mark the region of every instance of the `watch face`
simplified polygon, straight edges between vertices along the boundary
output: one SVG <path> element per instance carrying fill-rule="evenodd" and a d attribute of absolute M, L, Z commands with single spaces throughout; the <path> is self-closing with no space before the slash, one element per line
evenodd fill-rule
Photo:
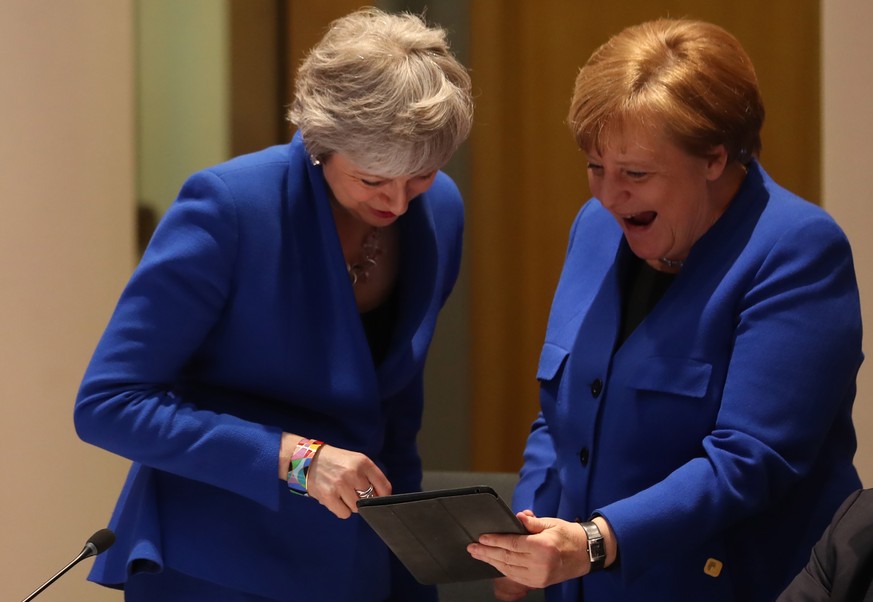
<path fill-rule="evenodd" d="M 588 540 L 588 546 L 587 544 L 589 559 L 592 566 L 591 570 L 598 570 L 602 568 L 605 557 L 605 547 L 602 535 L 599 529 L 595 523 L 586 521 L 580 523 L 586 533 Z"/>
<path fill-rule="evenodd" d="M 605 558 L 605 547 L 603 543 L 602 537 L 595 540 L 589 540 L 589 557 L 592 562 L 600 561 Z"/>

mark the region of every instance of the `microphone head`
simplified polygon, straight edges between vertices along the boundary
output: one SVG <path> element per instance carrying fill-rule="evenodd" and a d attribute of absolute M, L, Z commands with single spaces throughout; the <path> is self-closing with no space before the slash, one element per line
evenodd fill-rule
<path fill-rule="evenodd" d="M 105 551 L 114 544 L 116 538 L 114 532 L 108 528 L 104 528 L 97 531 L 87 540 L 86 547 L 91 549 L 93 555 L 99 554 Z"/>

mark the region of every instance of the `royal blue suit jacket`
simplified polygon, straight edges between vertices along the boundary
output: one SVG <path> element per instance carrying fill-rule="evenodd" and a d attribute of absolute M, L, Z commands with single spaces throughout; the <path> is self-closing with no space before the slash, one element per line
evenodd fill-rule
<path fill-rule="evenodd" d="M 856 441 L 851 418 L 856 374 L 862 360 L 860 306 L 850 247 L 842 231 L 824 211 L 777 186 L 756 162 L 752 164 L 741 190 L 718 222 L 695 244 L 680 273 L 643 322 L 619 345 L 622 273 L 631 253 L 614 218 L 594 198 L 581 209 L 572 229 L 567 257 L 553 303 L 537 374 L 541 384 L 541 412 L 531 431 L 513 506 L 569 520 L 601 514 L 610 522 L 619 543 L 619 564 L 581 579 L 586 602 L 706 600 L 772 601 L 804 564 L 810 549 L 843 499 L 860 485 L 853 463 Z M 549 589 L 548 600 L 577 601 L 579 579 Z"/>
<path fill-rule="evenodd" d="M 82 439 L 135 461 L 110 523 L 119 540 L 96 561 L 90 579 L 120 587 L 132 570 L 165 567 L 235 589 L 278 600 L 384 600 L 403 577 L 389 575 L 389 551 L 357 515 L 341 521 L 314 500 L 290 494 L 277 476 L 280 433 L 285 430 L 368 455 L 382 467 L 397 493 L 420 488 L 421 467 L 415 441 L 422 417 L 422 371 L 437 317 L 459 274 L 464 208 L 456 186 L 440 172 L 430 190 L 414 200 L 399 221 L 402 253 L 397 295 L 399 309 L 386 358 L 375 367 L 346 270 L 321 168 L 312 165 L 298 134 L 291 143 L 243 156 L 191 176 L 166 214 L 120 300 L 83 379 L 75 409 L 75 426 Z"/>

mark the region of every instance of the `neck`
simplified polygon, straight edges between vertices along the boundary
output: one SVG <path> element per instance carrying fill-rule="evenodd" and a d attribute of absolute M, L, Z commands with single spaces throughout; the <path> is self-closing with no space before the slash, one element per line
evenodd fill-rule
<path fill-rule="evenodd" d="M 341 241 L 347 241 L 358 240 L 371 230 L 372 226 L 363 221 L 353 214 L 334 199 L 331 194 L 330 205 L 336 228 Z"/>
<path fill-rule="evenodd" d="M 716 200 L 715 205 L 720 208 L 716 220 L 726 209 L 737 194 L 747 175 L 747 168 L 742 164 L 737 161 L 733 161 L 725 167 L 723 174 L 716 180 L 710 184 L 710 190 L 711 196 Z"/>

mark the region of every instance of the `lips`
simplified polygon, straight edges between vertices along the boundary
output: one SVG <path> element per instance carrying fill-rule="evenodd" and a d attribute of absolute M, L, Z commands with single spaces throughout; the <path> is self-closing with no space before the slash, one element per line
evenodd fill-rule
<path fill-rule="evenodd" d="M 372 209 L 373 213 L 378 217 L 384 219 L 389 219 L 397 217 L 395 213 L 388 211 L 383 211 Z"/>
<path fill-rule="evenodd" d="M 649 225 L 654 221 L 657 216 L 657 212 L 651 211 L 641 212 L 622 216 L 623 221 L 629 226 L 636 227 L 644 227 Z"/>

